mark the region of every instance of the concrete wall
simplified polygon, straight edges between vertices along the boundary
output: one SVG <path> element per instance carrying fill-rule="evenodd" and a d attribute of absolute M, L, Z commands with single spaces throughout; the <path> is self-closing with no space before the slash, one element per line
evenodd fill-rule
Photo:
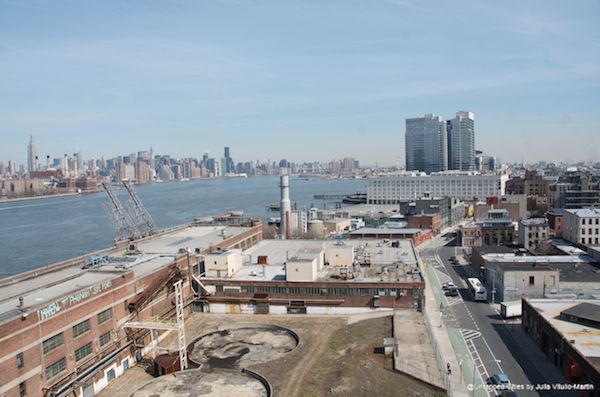
<path fill-rule="evenodd" d="M 233 250 L 224 251 L 219 253 L 207 254 L 204 259 L 205 263 L 205 271 L 207 277 L 229 277 L 242 267 L 242 263 L 241 250 L 237 249 L 231 249 Z"/>
<path fill-rule="evenodd" d="M 285 267 L 286 269 L 286 281 L 312 281 L 316 280 L 317 276 L 318 266 L 318 260 L 316 256 L 312 259 L 290 258 L 286 263 Z"/>
<path fill-rule="evenodd" d="M 332 267 L 349 266 L 353 264 L 355 255 L 354 254 L 354 246 L 331 246 L 327 251 L 327 260 Z"/>
<path fill-rule="evenodd" d="M 337 220 L 325 221 L 324 220 L 324 225 L 327 232 L 339 234 L 345 231 L 349 231 L 351 226 L 351 220 L 349 219 L 335 219 Z"/>
<path fill-rule="evenodd" d="M 486 285 L 491 292 L 495 284 L 496 291 L 495 302 L 518 300 L 523 295 L 529 298 L 542 298 L 545 292 L 557 288 L 559 281 L 559 270 L 545 270 L 515 271 L 494 272 L 493 268 L 486 271 Z M 530 277 L 533 277 L 533 284 L 530 286 Z"/>

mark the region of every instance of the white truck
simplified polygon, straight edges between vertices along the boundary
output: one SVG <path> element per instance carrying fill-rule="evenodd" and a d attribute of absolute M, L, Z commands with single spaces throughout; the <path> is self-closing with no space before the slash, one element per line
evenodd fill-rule
<path fill-rule="evenodd" d="M 520 300 L 519 301 L 503 302 L 501 303 L 500 308 L 501 316 L 504 318 L 509 318 L 520 317 L 522 314 L 522 304 Z"/>

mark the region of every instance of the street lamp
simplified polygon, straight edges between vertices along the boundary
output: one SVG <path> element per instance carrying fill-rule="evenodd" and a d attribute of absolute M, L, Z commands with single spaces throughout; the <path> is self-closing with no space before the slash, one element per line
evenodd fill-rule
<path fill-rule="evenodd" d="M 472 396 L 475 396 L 475 370 L 476 368 L 474 360 L 473 361 L 473 365 L 472 384 Z M 489 362 L 495 362 L 498 364 L 502 361 L 497 359 L 493 359 L 491 360 L 486 360 L 481 362 L 482 365 Z M 483 378 L 482 380 L 482 387 L 483 385 Z"/>

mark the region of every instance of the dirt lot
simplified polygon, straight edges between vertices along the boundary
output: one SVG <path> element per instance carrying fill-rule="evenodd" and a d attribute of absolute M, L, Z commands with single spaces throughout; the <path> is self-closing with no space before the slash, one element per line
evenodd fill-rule
<path fill-rule="evenodd" d="M 336 317 L 289 315 L 282 316 L 270 315 L 225 315 L 194 313 L 186 322 L 187 338 L 189 342 L 196 337 L 217 330 L 217 326 L 238 323 L 259 323 L 280 325 L 291 329 L 299 335 L 300 343 L 293 351 L 276 360 L 249 366 L 249 368 L 258 372 L 268 379 L 272 385 L 276 396 L 296 397 L 315 396 L 439 396 L 445 395 L 428 386 L 393 370 L 391 357 L 385 357 L 377 352 L 382 345 L 384 337 L 391 337 L 392 329 L 391 317 L 386 317 L 364 320 L 348 326 L 346 317 Z"/>

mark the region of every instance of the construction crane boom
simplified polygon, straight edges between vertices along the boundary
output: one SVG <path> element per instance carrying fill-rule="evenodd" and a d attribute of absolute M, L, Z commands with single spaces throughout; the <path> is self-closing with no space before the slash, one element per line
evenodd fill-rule
<path fill-rule="evenodd" d="M 153 220 L 151 216 L 142 203 L 129 181 L 123 181 L 122 183 L 129 195 L 132 209 L 135 214 L 135 218 L 138 222 L 136 223 L 146 229 L 146 235 L 152 235 L 156 233 L 157 229 Z"/>
<path fill-rule="evenodd" d="M 137 238 L 141 237 L 141 233 L 136 224 L 131 217 L 130 213 L 126 210 L 114 192 L 110 183 L 103 182 L 102 186 L 106 192 L 109 198 L 109 202 L 104 205 L 104 208 L 108 215 L 112 225 L 116 232 L 119 238 L 129 237 L 130 238 Z"/>

